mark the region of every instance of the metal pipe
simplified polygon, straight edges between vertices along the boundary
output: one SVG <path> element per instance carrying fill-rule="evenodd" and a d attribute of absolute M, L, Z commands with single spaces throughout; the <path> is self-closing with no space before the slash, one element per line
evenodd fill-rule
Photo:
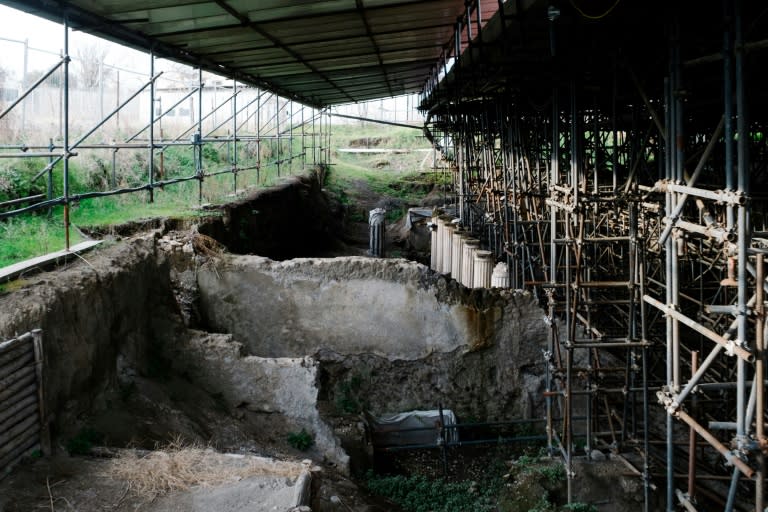
<path fill-rule="evenodd" d="M 702 326 L 693 320 L 678 312 L 655 299 L 647 295 L 643 295 L 643 300 L 665 313 L 667 316 L 672 317 L 718 344 L 725 348 L 729 355 L 735 355 L 747 362 L 754 362 L 754 355 L 733 341 L 722 336 Z"/>
<path fill-rule="evenodd" d="M 67 130 L 65 130 L 66 137 L 66 141 L 63 145 L 63 155 L 50 162 L 44 169 L 40 171 L 33 177 L 31 181 L 36 180 L 54 166 L 61 160 L 67 160 L 69 156 L 73 155 L 72 150 L 78 147 L 91 135 L 107 122 L 113 116 L 119 112 L 122 108 L 152 84 L 155 79 L 163 74 L 160 72 L 117 107 L 107 116 L 89 130 L 69 147 L 69 135 Z M 68 95 L 64 93 L 64 106 L 68 107 L 69 102 Z M 65 70 L 68 74 L 68 63 L 65 63 Z M 68 123 L 68 111 L 66 111 L 66 120 Z M 64 82 L 68 85 L 68 79 Z"/>
<path fill-rule="evenodd" d="M 65 235 L 65 250 L 69 251 L 70 247 L 69 202 L 69 153 L 71 148 L 69 146 L 69 65 L 70 61 L 69 52 L 69 22 L 68 15 L 65 13 L 63 20 L 64 35 L 63 76 L 63 102 L 62 106 L 63 128 L 63 144 L 64 148 L 63 165 L 63 190 L 64 210 L 63 215 Z M 50 163 L 48 168 L 52 168 L 61 158 L 61 156 Z M 35 181 L 39 176 L 43 174 L 44 170 L 34 177 L 31 181 Z"/>
<path fill-rule="evenodd" d="M 149 93 L 150 97 L 149 102 L 150 109 L 149 122 L 148 164 L 148 180 L 149 190 L 148 199 L 149 203 L 154 203 L 154 135 L 155 113 L 155 81 L 150 79 L 150 88 Z M 154 77 L 155 58 L 154 57 L 154 47 L 150 46 L 149 50 L 150 68 L 149 76 Z"/>
<path fill-rule="evenodd" d="M 742 0 L 737 0 L 734 7 L 735 21 L 734 47 L 735 51 L 735 75 L 737 126 L 737 179 L 738 191 L 745 195 L 749 195 L 749 150 L 748 145 L 749 133 L 745 92 L 744 52 L 742 22 Z M 737 249 L 738 264 L 737 315 L 738 324 L 737 331 L 737 339 L 739 343 L 746 343 L 748 332 L 748 310 L 747 306 L 748 282 L 747 270 L 750 229 L 749 212 L 746 205 L 739 205 L 737 213 L 738 218 L 737 227 L 738 232 Z M 736 375 L 737 384 L 736 397 L 736 420 L 737 424 L 736 439 L 737 449 L 741 449 L 747 444 L 745 418 L 746 414 L 745 385 L 747 368 L 744 360 L 740 358 L 737 362 Z M 730 512 L 732 508 L 730 496 L 735 494 L 738 483 L 738 476 L 735 470 L 726 512 Z M 752 473 L 741 469 L 745 474 L 751 477 Z"/>
<path fill-rule="evenodd" d="M 20 103 L 40 85 L 49 77 L 63 65 L 65 64 L 66 55 L 57 63 L 37 80 L 35 83 L 30 86 L 14 101 L 0 113 L 0 120 L 4 117 L 15 107 Z M 26 80 L 26 72 L 24 75 L 24 80 Z M 23 123 L 22 128 L 23 130 Z"/>
<path fill-rule="evenodd" d="M 738 457 L 734 454 L 714 436 L 706 429 L 697 422 L 684 411 L 678 410 L 673 415 L 678 418 L 693 428 L 696 432 L 725 458 L 727 463 L 734 465 L 740 471 L 745 474 L 748 478 L 752 478 L 754 474 L 754 470 Z"/>
<path fill-rule="evenodd" d="M 765 383 L 765 309 L 763 283 L 765 282 L 764 257 L 763 253 L 757 253 L 755 264 L 756 268 L 755 343 L 756 354 L 755 371 L 755 381 L 753 385 L 756 390 L 756 424 L 755 435 L 758 446 L 757 457 L 758 467 L 755 478 L 756 485 L 755 492 L 755 509 L 762 512 L 765 508 L 765 487 L 766 465 L 765 454 L 763 450 L 766 445 L 765 440 L 764 422 L 765 408 Z"/>
<path fill-rule="evenodd" d="M 696 467 L 696 431 L 691 427 L 689 427 L 689 438 L 688 479 L 688 498 L 693 499 L 695 495 Z M 699 353 L 696 351 L 691 351 L 691 370 L 692 374 L 696 373 L 698 366 L 698 357 Z"/>
<path fill-rule="evenodd" d="M 236 94 L 233 98 L 232 108 L 233 112 L 232 119 L 232 152 L 231 161 L 233 177 L 233 193 L 237 195 L 237 167 L 238 163 L 237 152 L 237 133 L 238 129 L 237 122 L 237 116 L 238 112 L 237 107 L 237 98 Z M 233 82 L 233 87 L 236 93 L 238 91 L 237 86 L 237 81 L 236 78 Z"/>
<path fill-rule="evenodd" d="M 195 93 L 199 89 L 196 87 L 189 92 L 179 100 L 170 107 L 164 111 L 162 111 L 155 121 L 158 121 L 164 117 L 170 112 L 172 111 L 179 105 Z M 136 139 L 139 135 L 149 128 L 150 128 L 150 124 L 148 124 L 142 128 L 126 139 L 125 140 L 126 143 Z M 88 146 L 82 145 L 79 147 L 86 147 Z"/>
<path fill-rule="evenodd" d="M 202 163 L 202 123 L 203 119 L 202 110 L 202 94 L 204 85 L 202 79 L 202 68 L 198 68 L 198 106 L 197 127 L 197 131 L 194 137 L 195 143 L 193 147 L 195 166 L 195 171 L 198 181 L 198 204 L 202 204 L 202 188 L 204 177 L 204 171 Z M 213 114 L 217 109 L 213 109 L 208 115 Z"/>

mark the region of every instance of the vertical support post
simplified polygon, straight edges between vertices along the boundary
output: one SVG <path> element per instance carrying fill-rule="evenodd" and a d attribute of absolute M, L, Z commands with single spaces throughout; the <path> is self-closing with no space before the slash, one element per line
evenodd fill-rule
<path fill-rule="evenodd" d="M 725 169 L 725 182 L 726 190 L 731 191 L 735 189 L 733 153 L 734 140 L 733 133 L 733 75 L 732 22 L 732 0 L 723 0 L 723 12 L 725 21 L 723 39 L 723 89 L 724 111 L 724 147 Z M 734 208 L 730 203 L 726 208 L 726 226 L 729 230 L 733 229 L 734 221 Z"/>
<path fill-rule="evenodd" d="M 294 153 L 293 140 L 293 127 L 294 103 L 292 99 L 289 99 L 289 163 L 289 174 L 292 174 L 293 166 Z"/>
<path fill-rule="evenodd" d="M 693 500 L 695 495 L 696 469 L 696 441 L 697 435 L 695 430 L 691 425 L 689 428 L 689 449 L 688 466 L 688 498 Z M 691 376 L 695 375 L 698 369 L 698 351 L 691 351 Z"/>
<path fill-rule="evenodd" d="M 70 248 L 70 211 L 69 204 L 70 200 L 69 181 L 69 160 L 70 156 L 69 137 L 69 65 L 70 61 L 69 52 L 69 24 L 68 15 L 65 13 L 63 22 L 64 32 L 64 61 L 63 68 L 62 115 L 63 145 L 64 156 L 63 165 L 64 224 L 65 234 L 65 248 L 68 252 Z"/>
<path fill-rule="evenodd" d="M 198 204 L 202 203 L 202 188 L 204 178 L 202 160 L 202 121 L 203 117 L 202 108 L 202 95 L 203 89 L 202 72 L 202 68 L 198 68 L 198 108 L 197 131 L 193 139 L 193 149 L 195 157 L 196 174 L 198 183 Z"/>
<path fill-rule="evenodd" d="M 280 177 L 281 173 L 282 148 L 282 144 L 280 130 L 280 107 L 279 96 L 275 95 L 275 106 L 276 140 L 277 150 L 276 148 L 277 176 Z"/>
<path fill-rule="evenodd" d="M 260 184 L 261 158 L 261 121 L 262 117 L 261 106 L 261 99 L 263 91 L 259 89 L 257 98 L 256 131 L 256 143 L 257 161 L 256 165 L 257 177 L 257 184 Z"/>
<path fill-rule="evenodd" d="M 313 106 L 312 108 L 311 114 L 312 116 L 312 125 L 311 129 L 312 145 L 312 161 L 313 165 L 317 165 L 318 161 L 316 152 L 317 146 L 317 136 L 315 132 L 316 130 L 316 119 L 319 114 Z"/>
<path fill-rule="evenodd" d="M 52 455 L 51 445 L 50 430 L 45 399 L 45 384 L 44 380 L 45 372 L 45 363 L 42 340 L 42 330 L 36 329 L 31 331 L 35 363 L 35 367 L 37 387 L 38 410 L 40 425 L 40 433 L 39 433 L 41 452 L 45 455 Z"/>
<path fill-rule="evenodd" d="M 643 412 L 642 416 L 643 426 L 643 468 L 642 472 L 643 486 L 643 512 L 650 512 L 650 492 L 651 488 L 649 460 L 650 447 L 649 436 L 649 400 L 648 377 L 648 347 L 644 345 L 642 348 L 642 358 L 641 362 L 642 370 L 642 404 Z M 638 276 L 639 296 L 642 297 L 646 294 L 645 285 L 645 243 L 640 243 L 637 248 L 638 252 Z M 647 326 L 646 321 L 647 317 L 646 304 L 645 300 L 639 300 L 640 314 L 641 323 L 640 328 L 641 337 L 643 341 L 647 340 Z"/>
<path fill-rule="evenodd" d="M 237 149 L 237 106 L 238 84 L 236 79 L 233 79 L 233 85 L 232 108 L 233 109 L 232 120 L 232 143 L 231 166 L 233 177 L 233 193 L 237 195 L 237 177 L 238 171 L 237 164 L 238 166 Z"/>
<path fill-rule="evenodd" d="M 745 53 L 743 37 L 742 0 L 736 0 L 735 5 L 735 36 L 734 40 L 735 58 L 735 74 L 737 129 L 737 179 L 738 191 L 747 197 L 749 193 L 749 131 L 747 119 L 748 114 L 745 93 L 745 77 L 744 67 Z M 748 332 L 747 290 L 748 284 L 747 268 L 750 227 L 749 211 L 747 205 L 742 203 L 738 206 L 737 217 L 738 284 L 737 295 L 737 344 L 742 345 L 746 343 Z M 736 449 L 741 450 L 747 446 L 746 428 L 746 363 L 743 358 L 737 358 L 736 388 Z M 732 510 L 732 499 L 738 485 L 738 468 L 734 470 L 726 511 Z M 764 417 L 758 417 L 758 422 L 764 421 Z M 762 287 L 764 283 L 758 283 L 758 287 Z"/>
<path fill-rule="evenodd" d="M 549 243 L 550 254 L 549 269 L 550 285 L 548 301 L 548 307 L 550 323 L 550 333 L 548 343 L 546 367 L 546 399 L 547 421 L 547 433 L 548 453 L 553 454 L 553 436 L 554 432 L 552 399 L 551 374 L 551 365 L 554 355 L 557 341 L 557 335 L 555 319 L 557 270 L 557 247 L 555 242 L 557 235 L 557 209 L 556 205 L 550 205 L 550 238 Z M 559 97 L 557 85 L 555 84 L 552 91 L 552 125 L 551 158 L 549 184 L 550 190 L 557 182 L 559 171 Z"/>
<path fill-rule="evenodd" d="M 154 203 L 154 135 L 155 113 L 155 92 L 154 67 L 155 63 L 154 52 L 154 48 L 150 47 L 149 53 L 150 65 L 149 69 L 150 79 L 150 85 L 149 90 L 150 98 L 149 102 L 150 110 L 148 144 L 149 151 L 148 158 L 148 174 L 149 196 L 149 202 Z"/>
<path fill-rule="evenodd" d="M 46 199 L 50 201 L 53 197 L 53 167 L 49 167 L 47 173 Z M 55 147 L 53 138 L 49 138 L 49 144 L 48 149 L 51 153 L 54 151 Z M 54 160 L 54 156 L 48 156 L 49 164 Z M 49 207 L 49 216 L 51 212 L 52 214 L 52 209 Z"/>
<path fill-rule="evenodd" d="M 765 488 L 766 462 L 764 453 L 765 445 L 764 419 L 765 411 L 765 365 L 765 315 L 764 292 L 765 275 L 764 268 L 764 254 L 758 253 L 756 257 L 756 287 L 755 291 L 756 303 L 755 309 L 756 315 L 755 338 L 756 359 L 755 364 L 755 375 L 753 384 L 756 388 L 756 424 L 755 435 L 757 443 L 757 471 L 755 477 L 755 509 L 762 512 L 765 508 Z"/>
<path fill-rule="evenodd" d="M 306 142 L 305 135 L 306 137 L 305 120 L 305 105 L 301 103 L 301 143 L 302 171 L 306 168 Z"/>

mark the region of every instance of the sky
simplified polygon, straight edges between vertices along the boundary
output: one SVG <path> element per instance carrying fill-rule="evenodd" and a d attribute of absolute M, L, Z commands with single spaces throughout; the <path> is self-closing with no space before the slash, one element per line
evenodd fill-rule
<path fill-rule="evenodd" d="M 64 30 L 62 25 L 4 6 L 0 4 L 0 67 L 11 72 L 12 77 L 19 80 L 22 74 L 24 58 L 24 41 L 28 41 L 28 71 L 46 71 L 58 61 L 57 55 L 63 50 Z M 70 31 L 70 54 L 73 59 L 77 57 L 78 48 L 96 44 L 106 47 L 108 52 L 104 62 L 140 72 L 149 73 L 149 60 L 144 54 L 78 31 Z"/>
<path fill-rule="evenodd" d="M 0 4 L 0 68 L 10 75 L 6 80 L 9 86 L 19 87 L 23 72 L 25 40 L 28 46 L 27 72 L 46 71 L 58 62 L 60 53 L 63 48 L 64 30 L 62 25 Z M 78 50 L 90 45 L 98 45 L 107 48 L 105 64 L 119 67 L 122 70 L 134 71 L 136 75 L 131 75 L 121 71 L 121 82 L 132 79 L 140 85 L 149 73 L 149 59 L 147 54 L 113 43 L 82 32 L 70 30 L 69 53 L 73 60 L 77 59 Z M 158 59 L 155 65 L 156 72 L 167 68 L 171 65 L 166 61 Z M 404 107 L 395 107 L 396 100 L 384 100 L 385 108 L 396 111 Z M 349 106 L 354 109 L 348 114 L 359 115 L 355 106 Z M 166 72 L 166 79 L 171 77 Z"/>

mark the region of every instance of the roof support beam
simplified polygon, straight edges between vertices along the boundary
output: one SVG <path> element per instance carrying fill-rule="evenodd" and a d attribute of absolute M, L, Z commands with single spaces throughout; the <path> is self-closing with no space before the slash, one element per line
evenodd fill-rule
<path fill-rule="evenodd" d="M 215 0 L 216 4 L 220 6 L 221 8 L 241 22 L 243 26 L 249 27 L 263 37 L 269 40 L 279 47 L 318 76 L 330 84 L 345 96 L 351 101 L 356 101 L 331 80 L 322 72 L 304 59 L 303 56 L 284 44 L 280 40 L 261 28 L 256 23 L 252 23 L 248 18 L 229 6 L 225 0 Z"/>
<path fill-rule="evenodd" d="M 375 52 L 379 65 L 390 95 L 393 96 L 392 87 L 386 72 L 380 49 L 374 37 L 367 17 L 365 13 L 365 8 L 363 4 L 363 0 L 356 0 L 356 7 L 365 28 L 367 36 L 370 40 Z"/>

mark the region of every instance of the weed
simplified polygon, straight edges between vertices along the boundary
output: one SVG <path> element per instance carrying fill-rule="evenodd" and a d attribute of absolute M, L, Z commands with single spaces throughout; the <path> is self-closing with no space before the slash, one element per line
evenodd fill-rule
<path fill-rule="evenodd" d="M 366 478 L 368 489 L 373 493 L 384 497 L 396 503 L 407 512 L 459 512 L 470 511 L 488 512 L 496 510 L 496 500 L 497 488 L 493 486 L 480 486 L 475 482 L 466 481 L 458 482 L 447 482 L 441 479 L 430 480 L 421 475 L 411 476 L 398 475 L 394 476 L 376 476 L 370 470 Z"/>
<path fill-rule="evenodd" d="M 85 427 L 80 430 L 76 436 L 67 441 L 66 446 L 67 452 L 71 455 L 86 455 L 90 453 L 95 444 L 101 443 L 103 440 L 103 434 L 89 427 Z"/>
<path fill-rule="evenodd" d="M 33 459 L 38 459 L 42 458 L 43 455 L 41 450 L 39 449 L 34 449 L 29 455 L 30 458 Z"/>
<path fill-rule="evenodd" d="M 558 463 L 547 464 L 542 462 L 540 456 L 522 455 L 516 461 L 517 466 L 524 474 L 535 474 L 541 476 L 551 485 L 556 485 L 564 480 L 566 476 L 564 467 Z"/>
<path fill-rule="evenodd" d="M 573 502 L 575 503 L 568 504 L 563 507 L 565 511 L 566 510 L 572 512 L 597 512 L 597 508 L 592 505 L 580 502 Z"/>
<path fill-rule="evenodd" d="M 361 376 L 357 374 L 353 374 L 349 379 L 340 381 L 337 385 L 335 402 L 338 410 L 343 413 L 354 414 L 362 412 L 366 405 L 362 398 L 362 388 L 363 380 Z"/>
<path fill-rule="evenodd" d="M 288 434 L 287 440 L 290 446 L 301 451 L 306 451 L 314 444 L 314 440 L 312 436 L 305 430 L 307 429 L 303 429 L 299 432 L 293 432 Z"/>

